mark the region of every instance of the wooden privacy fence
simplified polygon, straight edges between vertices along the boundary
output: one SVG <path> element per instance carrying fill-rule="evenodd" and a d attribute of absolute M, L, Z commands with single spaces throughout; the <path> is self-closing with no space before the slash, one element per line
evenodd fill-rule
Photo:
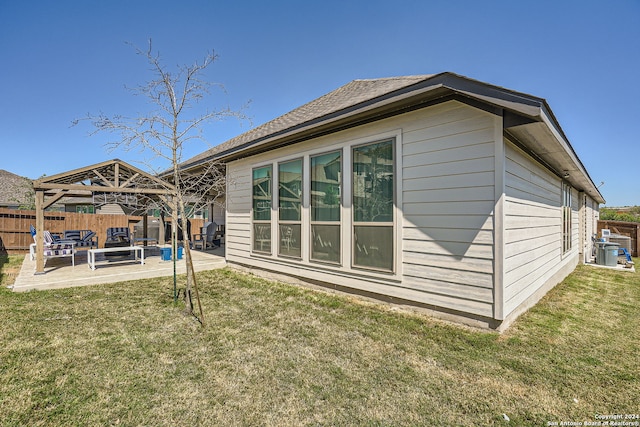
<path fill-rule="evenodd" d="M 142 216 L 87 214 L 60 212 L 44 212 L 44 229 L 62 236 L 65 230 L 91 230 L 97 233 L 100 247 L 103 247 L 106 239 L 106 229 L 112 227 L 128 227 L 133 237 L 134 226 L 144 218 Z M 36 224 L 36 211 L 25 211 L 0 208 L 0 246 L 4 246 L 8 253 L 23 253 L 29 251 L 29 245 L 34 241 L 30 233 L 30 226 Z M 203 219 L 190 219 L 192 234 L 199 233 L 204 221 Z M 171 218 L 165 218 L 165 222 L 170 223 Z M 153 218 L 149 217 L 149 225 Z"/>
<path fill-rule="evenodd" d="M 599 220 L 598 223 L 597 230 L 599 236 L 602 229 L 609 229 L 612 233 L 627 236 L 631 238 L 630 252 L 633 257 L 638 257 L 640 253 L 640 242 L 638 239 L 638 235 L 640 231 L 640 223 L 603 220 Z"/>

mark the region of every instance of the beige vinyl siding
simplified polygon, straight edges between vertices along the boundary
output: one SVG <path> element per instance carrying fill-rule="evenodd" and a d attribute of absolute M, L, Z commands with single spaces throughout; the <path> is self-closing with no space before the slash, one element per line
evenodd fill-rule
<path fill-rule="evenodd" d="M 416 127 L 405 131 L 403 135 L 403 252 L 403 286 L 424 293 L 424 301 L 442 307 L 488 317 L 493 315 L 493 229 L 495 149 L 495 117 L 487 113 L 455 102 L 431 108 L 430 120 L 416 122 Z"/>
<path fill-rule="evenodd" d="M 508 141 L 506 141 L 506 155 L 504 240 L 505 244 L 504 263 L 504 315 L 507 315 L 530 297 L 568 263 L 573 261 L 578 252 L 579 232 L 577 191 L 572 190 L 572 249 L 562 255 L 562 227 L 561 180 Z"/>
<path fill-rule="evenodd" d="M 251 220 L 250 216 L 251 208 L 251 193 L 252 189 L 251 174 L 251 169 L 235 168 L 227 167 L 226 221 L 225 230 L 226 257 L 233 257 L 238 256 L 243 257 L 248 255 L 251 249 Z"/>
<path fill-rule="evenodd" d="M 493 220 L 496 117 L 491 114 L 455 101 L 434 106 L 229 163 L 227 167 L 229 178 L 227 201 L 227 258 L 229 262 L 338 285 L 488 317 L 493 314 Z M 395 224 L 398 256 L 395 273 L 386 275 L 350 268 L 349 212 L 343 213 L 343 266 L 323 265 L 303 260 L 288 260 L 273 256 L 262 256 L 251 253 L 251 170 L 255 167 L 336 150 L 389 137 L 396 138 L 398 194 L 397 199 L 402 209 L 397 211 Z M 350 183 L 345 182 L 343 190 L 348 196 Z M 345 165 L 351 160 L 345 156 Z M 345 171 L 345 180 L 351 179 Z"/>
<path fill-rule="evenodd" d="M 214 222 L 219 225 L 222 225 L 226 223 L 226 217 L 225 219 L 226 212 L 225 207 L 225 202 L 224 198 L 218 198 L 217 202 L 210 206 L 209 207 L 209 221 Z"/>
<path fill-rule="evenodd" d="M 123 209 L 120 205 L 113 203 L 115 204 L 107 204 L 103 205 L 96 209 L 96 213 L 98 214 L 113 215 L 120 215 L 125 214 L 124 210 Z"/>

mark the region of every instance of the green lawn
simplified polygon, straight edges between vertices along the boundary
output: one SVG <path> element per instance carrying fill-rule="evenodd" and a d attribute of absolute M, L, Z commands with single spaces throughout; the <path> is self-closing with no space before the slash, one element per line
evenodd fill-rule
<path fill-rule="evenodd" d="M 199 283 L 206 324 L 204 329 L 172 302 L 172 279 L 168 278 L 19 294 L 0 289 L 0 425 L 5 426 L 139 426 L 233 426 L 368 425 L 372 426 L 475 425 L 544 426 L 547 422 L 596 421 L 596 414 L 637 414 L 640 410 L 640 274 L 581 267 L 503 334 L 473 330 L 430 319 L 429 317 L 351 298 L 272 282 L 226 270 L 201 273 Z"/>

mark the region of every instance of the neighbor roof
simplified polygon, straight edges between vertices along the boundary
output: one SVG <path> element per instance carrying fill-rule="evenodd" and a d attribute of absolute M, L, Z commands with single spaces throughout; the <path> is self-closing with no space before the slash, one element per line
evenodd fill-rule
<path fill-rule="evenodd" d="M 17 206 L 24 205 L 29 203 L 29 194 L 31 187 L 31 180 L 27 178 L 14 174 L 5 170 L 0 169 L 0 206 Z"/>
<path fill-rule="evenodd" d="M 604 200 L 579 159 L 545 100 L 537 97 L 475 80 L 449 72 L 444 73 L 373 79 L 355 80 L 329 93 L 249 131 L 229 140 L 182 163 L 183 168 L 190 169 L 210 160 L 229 161 L 374 121 L 400 114 L 448 100 L 458 100 L 503 116 L 505 130 L 527 150 L 557 173 L 569 171 L 572 175 L 571 183 L 585 191 L 602 204 Z"/>

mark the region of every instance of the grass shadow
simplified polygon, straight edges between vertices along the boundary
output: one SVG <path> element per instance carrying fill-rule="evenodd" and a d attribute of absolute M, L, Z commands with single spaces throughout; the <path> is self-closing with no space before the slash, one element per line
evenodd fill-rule
<path fill-rule="evenodd" d="M 4 259 L 8 257 L 8 252 L 4 244 L 2 237 L 0 235 L 0 258 Z"/>
<path fill-rule="evenodd" d="M 7 251 L 1 236 L 0 237 L 0 283 L 4 282 L 3 281 L 4 276 L 3 272 L 5 264 L 9 263 L 8 251 Z"/>
<path fill-rule="evenodd" d="M 24 257 L 24 255 L 9 255 L 9 254 L 0 236 L 0 286 L 7 286 L 12 284 L 20 271 Z"/>

